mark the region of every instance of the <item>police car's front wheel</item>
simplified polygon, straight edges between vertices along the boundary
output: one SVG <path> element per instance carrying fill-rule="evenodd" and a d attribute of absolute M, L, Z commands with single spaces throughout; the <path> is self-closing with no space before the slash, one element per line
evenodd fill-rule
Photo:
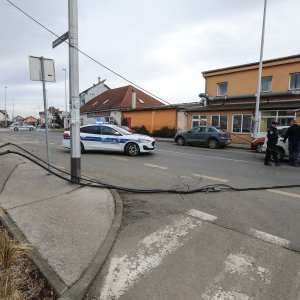
<path fill-rule="evenodd" d="M 85 153 L 85 149 L 83 143 L 81 141 L 81 154 Z"/>
<path fill-rule="evenodd" d="M 126 154 L 130 156 L 135 156 L 139 154 L 140 152 L 139 146 L 137 144 L 133 143 L 129 143 L 126 147 L 125 150 Z"/>

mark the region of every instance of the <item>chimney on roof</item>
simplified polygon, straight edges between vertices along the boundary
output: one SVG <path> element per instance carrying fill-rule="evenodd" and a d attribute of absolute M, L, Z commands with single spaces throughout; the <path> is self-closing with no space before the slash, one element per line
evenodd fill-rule
<path fill-rule="evenodd" d="M 136 109 L 136 91 L 132 89 L 132 109 Z"/>
<path fill-rule="evenodd" d="M 101 77 L 98 77 L 98 83 L 102 82 L 101 81 Z"/>

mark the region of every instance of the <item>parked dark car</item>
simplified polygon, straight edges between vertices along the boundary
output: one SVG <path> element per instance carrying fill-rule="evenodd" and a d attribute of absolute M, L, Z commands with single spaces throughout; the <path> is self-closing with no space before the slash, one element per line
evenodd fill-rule
<path fill-rule="evenodd" d="M 228 133 L 219 128 L 212 126 L 197 126 L 188 131 L 184 132 L 177 133 L 175 137 L 175 141 L 179 146 L 186 145 L 193 145 L 191 144 L 208 146 L 209 148 L 214 149 L 220 147 L 225 147 L 231 143 L 231 137 L 230 133 Z"/>
<path fill-rule="evenodd" d="M 62 126 L 57 123 L 52 123 L 50 126 L 51 129 L 62 129 Z"/>
<path fill-rule="evenodd" d="M 135 130 L 127 126 L 119 126 L 122 128 L 133 134 L 135 134 Z"/>

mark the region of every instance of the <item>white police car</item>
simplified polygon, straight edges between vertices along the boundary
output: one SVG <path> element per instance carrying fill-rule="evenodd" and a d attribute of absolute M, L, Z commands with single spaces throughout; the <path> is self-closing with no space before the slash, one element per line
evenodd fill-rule
<path fill-rule="evenodd" d="M 117 151 L 124 152 L 130 156 L 135 156 L 142 152 L 152 152 L 155 148 L 155 141 L 152 137 L 144 135 L 137 134 L 133 134 L 122 128 L 118 126 L 109 124 L 93 124 L 91 125 L 85 125 L 80 128 L 80 137 L 81 151 L 82 153 L 88 150 L 113 151 Z M 70 131 L 65 131 L 63 135 L 63 141 L 62 145 L 66 148 L 70 148 Z"/>

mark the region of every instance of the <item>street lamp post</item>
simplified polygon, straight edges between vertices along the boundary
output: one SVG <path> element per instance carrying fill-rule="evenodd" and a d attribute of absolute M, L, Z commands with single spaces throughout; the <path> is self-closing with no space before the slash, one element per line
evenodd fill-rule
<path fill-rule="evenodd" d="M 6 91 L 7 87 L 5 85 L 5 127 L 7 127 L 7 118 L 6 105 Z"/>
<path fill-rule="evenodd" d="M 12 117 L 12 121 L 13 123 L 14 115 L 14 97 L 12 100 L 13 104 Z"/>
<path fill-rule="evenodd" d="M 67 116 L 68 112 L 67 97 L 67 90 L 66 77 L 67 79 L 66 75 L 66 71 L 67 72 L 65 68 L 61 69 L 65 72 L 65 113 L 64 124 L 64 128 L 67 128 L 68 127 Z"/>
<path fill-rule="evenodd" d="M 259 106 L 260 102 L 261 86 L 262 68 L 263 54 L 264 42 L 265 22 L 266 16 L 267 0 L 265 0 L 264 3 L 263 21 L 262 30 L 261 42 L 260 57 L 259 67 L 258 80 L 258 85 L 256 99 L 255 115 L 254 124 L 254 138 L 257 138 L 258 136 L 259 124 Z"/>

